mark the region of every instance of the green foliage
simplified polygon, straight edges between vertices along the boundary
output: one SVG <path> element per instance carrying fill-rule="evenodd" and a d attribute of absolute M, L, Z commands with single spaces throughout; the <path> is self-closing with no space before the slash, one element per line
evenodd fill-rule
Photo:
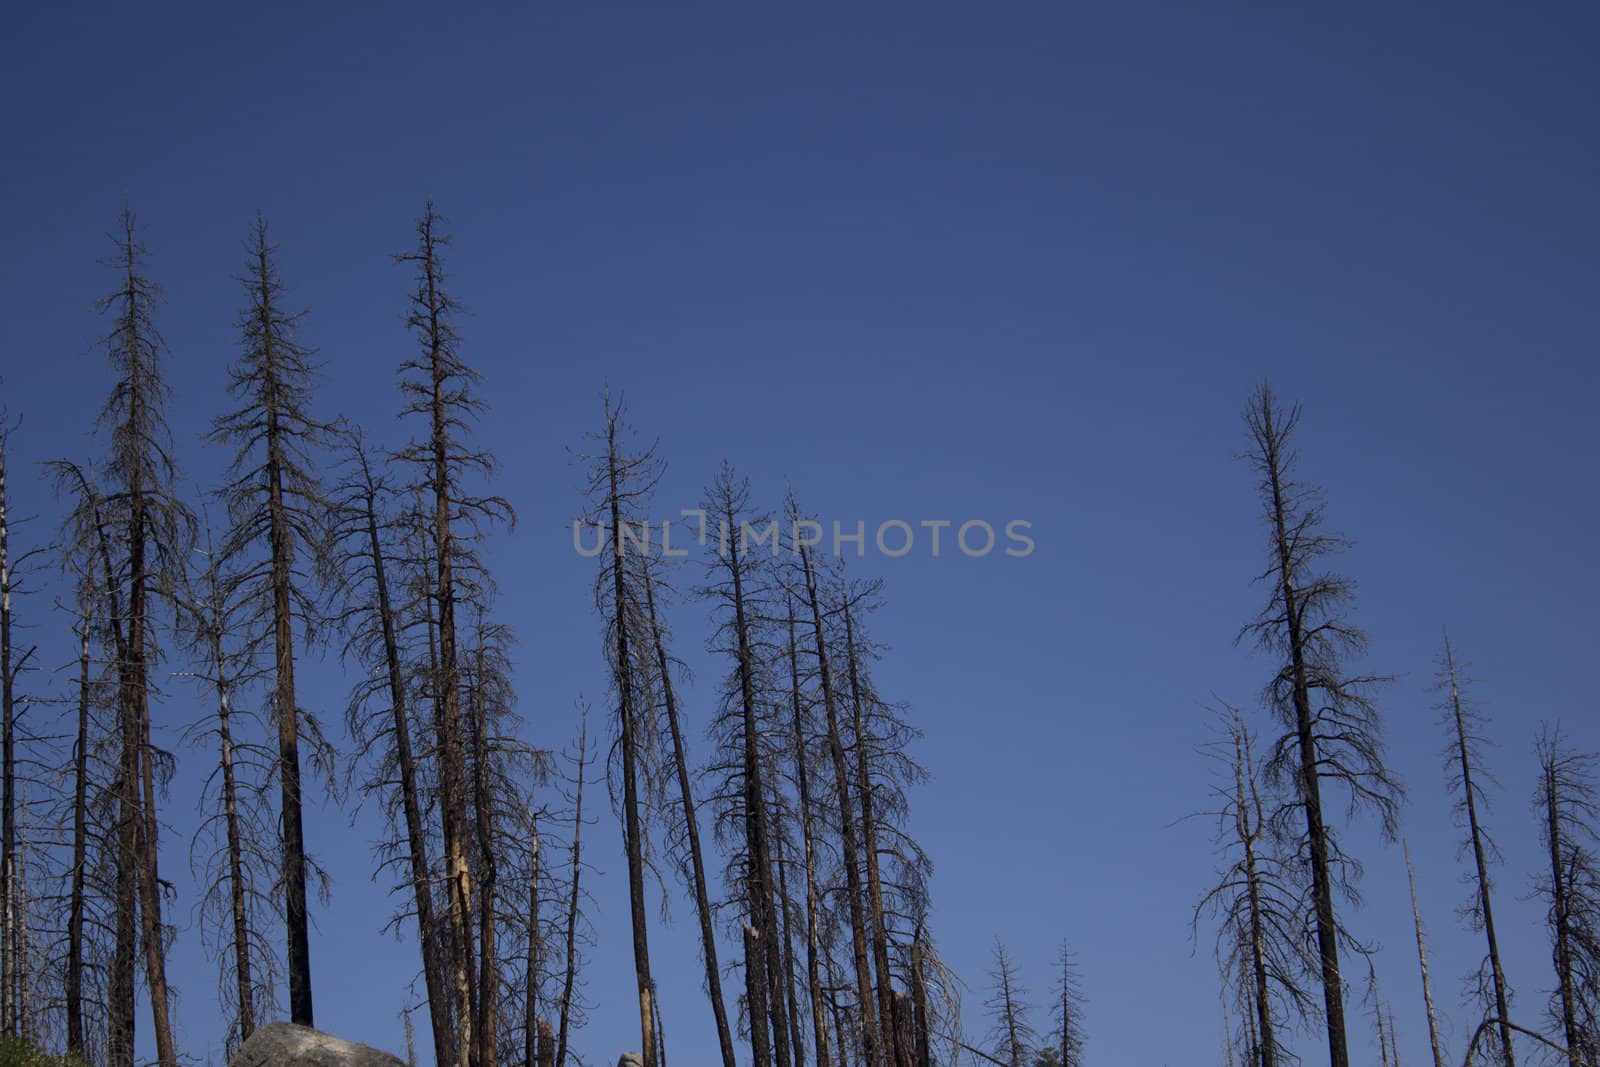
<path fill-rule="evenodd" d="M 27 1042 L 17 1038 L 0 1038 L 0 1067 L 82 1067 L 82 1061 L 72 1057 L 62 1056 L 54 1056 L 43 1053 Z"/>
<path fill-rule="evenodd" d="M 1032 1067 L 1063 1067 L 1059 1051 L 1053 1047 L 1046 1047 L 1037 1051 Z"/>

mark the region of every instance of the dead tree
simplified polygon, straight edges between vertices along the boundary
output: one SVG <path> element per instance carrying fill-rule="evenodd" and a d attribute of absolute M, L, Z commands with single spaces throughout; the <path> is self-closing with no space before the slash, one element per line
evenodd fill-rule
<path fill-rule="evenodd" d="M 363 792 L 377 795 L 384 811 L 398 826 L 422 962 L 436 1059 L 439 1064 L 453 1063 L 455 1005 L 434 898 L 423 767 L 413 740 L 416 731 L 407 664 L 403 654 L 403 608 L 393 584 L 398 520 L 388 503 L 390 493 L 357 431 L 346 430 L 341 475 L 331 503 L 331 568 L 339 583 L 339 627 L 345 636 L 344 657 L 361 665 L 365 679 L 351 696 L 347 716 L 348 730 L 358 747 L 353 765 L 366 764 L 375 768 L 363 784 Z"/>
<path fill-rule="evenodd" d="M 701 594 L 713 603 L 716 621 L 713 651 L 733 661 L 723 684 L 721 705 L 711 730 L 717 746 L 710 772 L 717 784 L 718 835 L 730 844 L 729 883 L 740 890 L 745 940 L 746 999 L 754 1067 L 791 1067 L 791 1046 L 785 999 L 781 992 L 781 933 L 776 904 L 769 803 L 765 777 L 771 770 L 763 739 L 780 734 L 768 728 L 774 687 L 765 672 L 770 660 L 764 634 L 765 602 L 771 591 L 766 565 L 748 550 L 747 530 L 764 529 L 770 524 L 749 511 L 748 486 L 725 461 L 701 508 L 718 532 L 707 567 L 709 581 Z"/>
<path fill-rule="evenodd" d="M 1444 640 L 1437 688 L 1446 694 L 1438 707 L 1449 739 L 1442 753 L 1448 787 L 1454 798 L 1454 813 L 1459 827 L 1465 835 L 1459 851 L 1471 854 L 1473 894 L 1463 913 L 1471 929 L 1484 935 L 1488 952 L 1475 978 L 1479 1000 L 1486 1001 L 1484 1013 L 1502 1020 L 1498 1028 L 1500 1061 L 1509 1067 L 1515 1064 L 1509 1017 L 1509 993 L 1501 962 L 1493 912 L 1490 864 L 1500 856 L 1482 821 L 1489 804 L 1483 783 L 1489 777 L 1483 765 L 1482 747 L 1486 744 L 1481 714 L 1463 697 L 1463 681 L 1447 634 Z"/>
<path fill-rule="evenodd" d="M 479 1013 L 473 922 L 473 823 L 467 765 L 457 611 L 463 567 L 471 567 L 465 557 L 490 524 L 515 518 L 504 498 L 474 494 L 467 480 L 492 474 L 493 456 L 468 444 L 467 432 L 483 405 L 474 392 L 480 376 L 459 354 L 460 339 L 453 322 L 460 308 L 446 290 L 442 255 L 449 242 L 442 219 L 430 200 L 416 226 L 416 248 L 396 256 L 396 261 L 414 267 L 416 284 L 405 321 L 417 340 L 418 352 L 403 362 L 400 373 L 405 405 L 402 414 L 422 421 L 423 434 L 396 454 L 398 462 L 414 473 L 414 485 L 424 503 L 432 571 L 429 592 L 434 645 L 432 683 L 443 850 L 446 870 L 449 972 L 454 986 L 456 1037 L 453 1061 L 460 1067 L 474 1065 L 484 1046 L 472 1030 Z"/>
<path fill-rule="evenodd" d="M 1218 919 L 1217 953 L 1225 987 L 1244 990 L 1241 1019 L 1248 1024 L 1239 1039 L 1251 1067 L 1275 1067 L 1289 1057 L 1281 1037 L 1286 1016 L 1305 1017 L 1313 1006 L 1303 979 L 1315 969 L 1303 950 L 1303 886 L 1295 859 L 1283 857 L 1272 834 L 1268 804 L 1261 792 L 1253 737 L 1238 710 L 1230 707 L 1221 719 L 1225 736 L 1206 750 L 1225 767 L 1225 780 L 1213 790 L 1219 806 L 1207 813 L 1217 819 L 1216 841 L 1225 863 L 1216 882 L 1195 909 L 1194 922 L 1207 912 Z"/>
<path fill-rule="evenodd" d="M 558 1003 L 558 1031 L 553 1062 L 555 1067 L 564 1067 L 568 1051 L 568 1042 L 571 1026 L 577 1023 L 583 1007 L 577 998 L 577 984 L 580 965 L 580 950 L 582 914 L 581 908 L 582 894 L 580 880 L 584 865 L 582 858 L 583 794 L 586 773 L 590 761 L 587 738 L 587 706 L 580 708 L 580 729 L 577 750 L 571 761 L 572 809 L 572 831 L 565 918 L 562 931 L 564 950 L 561 987 Z"/>
<path fill-rule="evenodd" d="M 836 683 L 828 635 L 829 626 L 821 593 L 821 577 L 816 559 L 803 538 L 795 538 L 800 565 L 800 585 L 810 624 L 810 652 L 816 659 L 818 686 L 822 692 L 827 749 L 833 774 L 833 791 L 839 812 L 837 828 L 845 877 L 860 1038 L 866 1067 L 879 1067 L 882 1047 L 879 1037 L 868 951 L 868 921 L 862 895 L 861 858 L 851 776 L 847 762 L 841 723 L 841 708 L 844 698 Z M 787 516 L 796 531 L 806 521 L 792 492 L 788 496 Z"/>
<path fill-rule="evenodd" d="M 632 624 L 635 607 L 645 602 L 636 587 L 635 567 L 628 558 L 631 531 L 642 530 L 645 546 L 634 551 L 648 551 L 648 520 L 639 514 L 658 477 L 659 465 L 651 451 L 628 453 L 623 409 L 606 394 L 603 429 L 594 436 L 602 451 L 592 457 L 588 488 L 589 520 L 609 531 L 594 589 L 595 605 L 602 618 L 611 689 L 616 698 L 614 728 L 621 761 L 621 810 L 628 879 L 632 940 L 644 1067 L 657 1067 L 653 981 L 650 968 L 647 908 L 645 897 L 646 845 L 643 789 L 657 755 L 653 715 L 640 677 L 652 670 L 653 653 L 648 643 L 639 642 L 639 628 Z"/>
<path fill-rule="evenodd" d="M 1564 1044 L 1568 1067 L 1593 1067 L 1600 1062 L 1600 857 L 1600 793 L 1595 782 L 1600 756 L 1575 751 L 1556 728 L 1544 730 L 1538 745 L 1540 772 L 1536 801 L 1548 863 L 1548 875 L 1538 883 L 1538 892 L 1545 898 L 1557 984 L 1550 1009 Z"/>
<path fill-rule="evenodd" d="M 76 593 L 76 626 L 79 650 L 75 728 L 70 773 L 73 790 L 65 820 L 70 826 L 70 865 L 67 875 L 63 991 L 67 1050 L 93 1062 L 109 1062 L 108 1041 L 113 1029 L 108 983 L 116 947 L 106 936 L 118 926 L 119 825 L 117 819 L 121 802 L 122 730 L 121 674 L 124 647 L 119 588 L 111 582 L 113 553 L 104 497 L 84 468 L 69 462 L 51 463 L 57 494 L 69 503 L 62 527 L 63 570 L 73 577 Z"/>
<path fill-rule="evenodd" d="M 99 419 L 109 430 L 110 455 L 105 468 L 108 484 L 99 534 L 102 546 L 117 542 L 114 556 L 107 547 L 104 569 L 116 598 L 111 607 L 117 650 L 120 756 L 117 783 L 116 947 L 108 982 L 109 1016 L 108 1059 L 112 1067 L 127 1067 L 133 1058 L 134 967 L 142 954 L 158 1060 L 163 1067 L 177 1067 L 166 974 L 167 928 L 162 920 L 162 892 L 158 861 L 157 787 L 171 760 L 153 746 L 151 730 L 152 665 L 160 660 L 155 614 L 160 599 L 171 594 L 192 537 L 193 518 L 173 489 L 176 478 L 164 408 L 168 393 L 159 368 L 164 343 L 153 321 L 160 291 L 144 272 L 145 251 L 137 239 L 132 214 L 125 209 L 118 232 L 113 237 L 118 284 L 98 305 L 113 323 L 105 341 L 116 381 Z"/>
<path fill-rule="evenodd" d="M 805 880 L 805 939 L 808 1000 L 810 1004 L 816 1067 L 830 1067 L 829 1034 L 822 992 L 820 957 L 824 950 L 821 943 L 822 901 L 818 878 L 820 845 L 815 832 L 810 764 L 815 750 L 814 703 L 803 684 L 797 630 L 796 603 L 793 593 L 785 590 L 786 660 L 789 669 L 791 734 L 789 740 L 792 775 L 796 790 L 797 818 L 801 835 L 803 872 Z"/>
<path fill-rule="evenodd" d="M 1051 1039 L 1063 1067 L 1083 1067 L 1083 1050 L 1086 1041 L 1083 1024 L 1084 996 L 1077 964 L 1065 941 L 1060 950 Z"/>
<path fill-rule="evenodd" d="M 276 730 L 282 842 L 281 881 L 283 887 L 290 1020 L 299 1025 L 314 1026 L 306 889 L 307 870 L 302 817 L 301 717 L 295 682 L 296 624 L 304 634 L 317 616 L 311 572 L 304 565 L 324 543 L 323 526 L 326 509 L 314 461 L 325 428 L 309 412 L 316 385 L 312 350 L 298 338 L 304 313 L 290 310 L 264 217 L 258 215 L 248 242 L 243 284 L 247 300 L 237 320 L 241 352 L 229 372 L 229 394 L 239 406 L 214 420 L 211 440 L 236 450 L 222 495 L 232 522 L 222 554 L 236 570 L 234 593 L 253 609 L 249 623 L 271 631 L 273 689 L 271 703 Z"/>
<path fill-rule="evenodd" d="M 1037 1038 L 1030 1021 L 1031 1008 L 1026 988 L 1021 984 L 1009 955 L 997 938 L 993 950 L 993 963 L 990 972 L 990 993 L 986 1003 L 991 1022 L 989 1037 L 991 1058 L 1007 1067 L 1028 1067 Z"/>
<path fill-rule="evenodd" d="M 7 490 L 7 446 L 10 429 L 0 411 L 0 828 L 0 920 L 0 954 L 4 954 L 0 971 L 0 1036 L 17 1037 L 21 1032 L 22 931 L 20 922 L 17 819 L 19 803 L 16 764 L 17 705 L 16 682 L 22 663 L 13 661 L 13 571 L 10 556 L 10 525 Z"/>
<path fill-rule="evenodd" d="M 1416 889 L 1416 883 L 1408 843 L 1404 847 L 1417 947 L 1421 985 L 1434 1067 L 1444 1067 L 1444 1061 L 1438 1033 L 1437 1020 L 1432 994 L 1425 938 Z"/>
<path fill-rule="evenodd" d="M 1285 832 L 1294 832 L 1310 875 L 1310 925 L 1315 933 L 1331 1067 L 1349 1067 L 1340 953 L 1341 941 L 1351 943 L 1336 917 L 1335 899 L 1341 889 L 1348 893 L 1355 871 L 1327 817 L 1324 793 L 1330 785 L 1345 792 L 1351 807 L 1375 810 L 1385 834 L 1392 838 L 1402 790 L 1385 766 L 1378 709 L 1369 694 L 1379 677 L 1348 674 L 1342 660 L 1365 650 L 1365 636 L 1343 614 L 1354 588 L 1348 579 L 1319 569 L 1321 559 L 1341 547 L 1344 539 L 1322 530 L 1323 507 L 1319 491 L 1294 479 L 1296 456 L 1292 440 L 1301 415 L 1298 405 L 1283 411 L 1267 383 L 1253 392 L 1245 412 L 1250 445 L 1244 457 L 1255 473 L 1268 533 L 1269 563 L 1259 578 L 1269 589 L 1266 607 L 1239 633 L 1277 661 L 1263 698 L 1284 729 L 1272 747 L 1267 779 L 1287 793 L 1275 819 Z"/>
<path fill-rule="evenodd" d="M 190 726 L 186 739 L 195 747 L 215 745 L 217 769 L 208 777 L 201 803 L 204 814 L 191 845 L 191 864 L 202 893 L 200 912 L 202 936 L 221 966 L 218 997 L 229 1022 L 226 1043 L 230 1056 L 252 1034 L 259 1018 L 271 1010 L 276 958 L 265 938 L 263 916 L 280 917 L 270 894 L 280 874 L 282 857 L 263 790 L 276 768 L 276 755 L 240 732 L 241 723 L 260 728 L 235 697 L 264 673 L 256 665 L 265 634 L 247 623 L 255 608 L 229 599 L 237 586 L 219 554 L 213 551 L 207 529 L 204 568 L 196 583 L 187 583 L 180 618 L 196 668 L 195 675 L 208 690 L 216 710 Z"/>
<path fill-rule="evenodd" d="M 638 556 L 640 586 L 643 592 L 647 647 L 653 654 L 653 671 L 647 676 L 667 724 L 671 747 L 670 757 L 678 791 L 674 838 L 678 843 L 679 866 L 693 894 L 699 926 L 707 996 L 710 1001 L 724 1067 L 736 1067 L 733 1040 L 726 1013 L 702 843 L 687 750 L 674 680 L 674 661 L 667 649 L 668 632 L 658 608 L 658 589 L 662 587 L 650 555 Z"/>

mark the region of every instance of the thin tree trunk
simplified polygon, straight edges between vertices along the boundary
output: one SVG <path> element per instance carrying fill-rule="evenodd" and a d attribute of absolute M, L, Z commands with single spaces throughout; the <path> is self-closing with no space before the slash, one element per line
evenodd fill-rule
<path fill-rule="evenodd" d="M 884 1022 L 882 1029 L 885 1062 L 893 1064 L 900 1062 L 896 1029 L 893 1023 L 893 990 L 877 843 L 877 831 L 874 810 L 874 792 L 869 763 L 869 746 L 849 592 L 841 580 L 840 592 L 846 631 L 846 652 L 856 743 L 857 784 L 867 880 L 869 930 L 876 974 L 879 1012 Z"/>
<path fill-rule="evenodd" d="M 783 833 L 773 834 L 773 857 L 776 874 L 776 897 L 779 910 L 778 925 L 781 931 L 781 985 L 784 993 L 789 1026 L 788 1038 L 792 1045 L 793 1064 L 804 1065 L 805 1058 L 802 1028 L 794 978 L 794 955 L 791 931 L 791 911 L 783 843 Z M 776 784 L 774 779 L 774 807 L 777 803 Z"/>
<path fill-rule="evenodd" d="M 729 570 L 733 586 L 734 626 L 743 721 L 744 770 L 744 795 L 746 826 L 746 885 L 751 921 L 756 930 L 758 947 L 768 957 L 761 966 L 767 987 L 761 991 L 764 1011 L 759 1015 L 751 1005 L 751 1035 L 761 1031 L 765 1045 L 765 1027 L 770 1025 L 772 1038 L 770 1050 L 778 1067 L 791 1067 L 783 999 L 776 994 L 777 928 L 772 912 L 772 864 L 765 791 L 763 787 L 759 747 L 760 737 L 753 669 L 756 652 L 752 645 L 743 588 L 743 562 L 736 539 L 729 542 Z M 725 518 L 729 531 L 737 531 L 731 496 L 726 499 Z M 747 973 L 753 964 L 747 953 Z M 763 1060 L 757 1060 L 756 1067 L 766 1067 Z"/>
<path fill-rule="evenodd" d="M 538 1016 L 539 976 L 542 965 L 542 954 L 540 877 L 541 845 L 535 812 L 531 829 L 532 849 L 530 865 L 527 922 L 528 935 L 524 974 L 523 1024 L 524 1038 L 524 1067 L 543 1066 L 539 1056 L 540 1025 L 549 1026 Z"/>
<path fill-rule="evenodd" d="M 73 754 L 72 853 L 67 932 L 67 960 L 64 984 L 68 1055 L 84 1059 L 86 1050 L 83 1015 L 84 936 L 87 863 L 88 753 L 89 733 L 90 607 L 86 600 L 79 632 L 80 645 L 77 722 Z"/>
<path fill-rule="evenodd" d="M 427 854 L 427 839 L 418 792 L 416 760 L 412 748 L 405 681 L 377 518 L 375 495 L 371 487 L 364 454 L 358 457 L 368 482 L 363 499 L 368 547 L 371 557 L 392 714 L 397 769 L 407 834 L 408 856 L 417 916 L 419 946 L 421 951 L 436 1061 L 440 1066 L 453 1061 L 450 1036 L 452 1027 L 446 971 L 440 954 L 440 932 L 434 909 L 431 885 L 431 862 Z"/>
<path fill-rule="evenodd" d="M 242 852 L 236 792 L 229 689 L 222 638 L 220 605 L 213 603 L 212 655 L 216 671 L 215 685 L 218 699 L 218 722 L 230 898 L 233 931 L 236 992 L 238 1007 L 239 1039 L 241 1043 L 249 1039 L 255 1027 L 253 985 L 250 962 L 250 938 L 246 905 Z"/>
<path fill-rule="evenodd" d="M 695 804 L 669 661 L 657 617 L 654 596 L 654 583 L 647 572 L 645 580 L 646 604 L 673 750 L 673 758 L 685 820 L 685 832 L 689 845 L 693 888 L 700 930 L 708 998 L 711 1003 L 724 1067 L 737 1067 L 731 1030 L 726 1014 L 704 863 Z"/>
<path fill-rule="evenodd" d="M 1437 1030 L 1436 1014 L 1433 1002 L 1425 942 L 1417 896 L 1415 878 L 1408 843 L 1403 843 L 1403 847 L 1408 873 L 1422 988 L 1434 1067 L 1445 1067 Z"/>
<path fill-rule="evenodd" d="M 838 722 L 837 695 L 834 690 L 821 605 L 809 551 L 802 545 L 800 550 L 819 664 L 819 679 L 823 692 L 829 751 L 840 812 L 840 827 L 850 920 L 860 1028 L 865 1067 L 879 1067 L 879 1053 L 871 977 L 869 968 L 865 917 L 862 909 L 858 842 L 856 836 L 856 822 L 850 798 L 850 779 Z"/>
<path fill-rule="evenodd" d="M 1477 897 L 1482 916 L 1490 963 L 1504 1067 L 1514 1067 L 1515 1063 L 1509 1019 L 1508 997 L 1499 951 L 1491 903 L 1491 889 L 1485 848 L 1478 818 L 1464 714 L 1459 693 L 1452 648 L 1447 637 L 1445 643 L 1446 664 L 1450 688 L 1451 711 L 1455 728 L 1456 753 L 1459 760 L 1467 819 L 1475 865 Z"/>
<path fill-rule="evenodd" d="M 435 257 L 434 217 L 431 207 L 423 222 L 423 270 L 427 315 L 426 332 L 431 378 L 431 487 L 433 491 L 432 535 L 436 579 L 434 589 L 438 612 L 438 671 L 435 679 L 440 755 L 441 810 L 449 889 L 449 907 L 459 1042 L 455 1061 L 462 1067 L 470 1067 L 475 1047 L 473 1032 L 476 1004 L 471 925 L 473 886 L 467 851 L 467 826 L 461 725 L 454 575 L 449 420 L 445 366 L 446 346 L 442 294 L 439 289 L 439 269 Z"/>
<path fill-rule="evenodd" d="M 1234 729 L 1236 794 L 1235 800 L 1240 837 L 1244 847 L 1250 927 L 1249 931 L 1254 999 L 1259 1035 L 1257 1062 L 1262 1067 L 1276 1067 L 1278 1061 L 1276 1040 L 1265 954 L 1265 936 L 1262 926 L 1260 887 L 1256 861 L 1255 842 L 1260 829 L 1259 824 L 1251 820 L 1251 814 L 1259 812 L 1252 777 L 1248 796 L 1246 786 L 1247 775 L 1253 775 L 1252 755 L 1243 723 L 1236 718 Z"/>
<path fill-rule="evenodd" d="M 275 675 L 274 705 L 278 730 L 278 754 L 283 842 L 287 968 L 291 1022 L 313 1027 L 314 1020 L 306 890 L 306 866 L 302 814 L 302 796 L 297 699 L 295 686 L 291 591 L 291 565 L 292 537 L 283 494 L 282 445 L 277 394 L 270 386 L 265 405 L 265 431 Z M 261 333 L 265 348 L 266 374 L 270 385 L 276 385 L 277 373 L 273 364 L 271 292 L 268 286 L 267 245 L 259 244 Z"/>
<path fill-rule="evenodd" d="M 490 787 L 487 698 L 484 692 L 484 657 L 481 635 L 475 653 L 475 684 L 473 688 L 474 796 L 473 806 L 480 852 L 479 907 L 479 956 L 481 969 L 478 986 L 478 1067 L 497 1067 L 497 1005 L 499 980 L 495 920 L 495 887 L 497 878 L 492 819 L 493 800 Z"/>
<path fill-rule="evenodd" d="M 818 958 L 819 942 L 819 902 L 816 883 L 815 849 L 813 836 L 808 763 L 808 749 L 803 728 L 794 600 L 790 595 L 786 598 L 787 612 L 788 656 L 791 678 L 793 745 L 800 814 L 806 884 L 806 933 L 808 989 L 811 1008 L 816 1067 L 830 1067 L 828 1031 L 822 998 Z"/>
<path fill-rule="evenodd" d="M 586 756 L 586 720 L 580 724 L 580 733 L 574 813 L 574 826 L 571 850 L 571 873 L 565 929 L 565 956 L 563 985 L 558 1014 L 559 1027 L 558 1042 L 555 1055 L 555 1067 L 564 1067 L 568 1046 L 569 1024 L 576 971 L 577 929 L 580 895 L 581 851 L 581 829 L 583 822 L 583 791 L 587 754 Z"/>
<path fill-rule="evenodd" d="M 0 970 L 0 1033 L 9 1038 L 17 1035 L 20 1004 L 17 991 L 19 983 L 18 918 L 16 903 L 16 806 L 14 698 L 12 660 L 12 615 L 6 482 L 5 427 L 0 425 L 0 951 L 5 955 Z"/>
<path fill-rule="evenodd" d="M 618 691 L 623 780 L 624 833 L 629 884 L 631 927 L 641 1031 L 641 1049 L 644 1067 L 656 1067 L 653 1000 L 644 883 L 642 827 L 639 817 L 637 731 L 632 681 L 634 666 L 629 639 L 629 611 L 625 575 L 626 568 L 619 488 L 616 418 L 610 418 L 607 425 L 607 500 L 611 521 L 612 578 L 614 602 L 615 680 Z"/>
<path fill-rule="evenodd" d="M 1561 821 L 1554 754 L 1547 756 L 1544 771 L 1544 793 L 1552 882 L 1552 906 L 1555 929 L 1555 955 L 1562 1026 L 1569 1067 L 1582 1067 L 1579 1050 L 1583 1045 L 1583 1034 L 1577 1016 L 1577 1001 L 1572 953 L 1569 889 L 1562 853 Z"/>
<path fill-rule="evenodd" d="M 1304 808 L 1312 873 L 1312 891 L 1316 920 L 1316 934 L 1324 999 L 1324 1012 L 1331 1067 L 1349 1067 L 1343 993 L 1327 834 L 1322 809 L 1318 753 L 1305 652 L 1307 639 L 1302 628 L 1299 591 L 1294 586 L 1291 553 L 1291 534 L 1286 525 L 1287 506 L 1283 494 L 1281 457 L 1274 451 L 1268 460 L 1272 500 L 1273 535 L 1291 662 L 1292 699 L 1295 717 L 1301 800 Z"/>

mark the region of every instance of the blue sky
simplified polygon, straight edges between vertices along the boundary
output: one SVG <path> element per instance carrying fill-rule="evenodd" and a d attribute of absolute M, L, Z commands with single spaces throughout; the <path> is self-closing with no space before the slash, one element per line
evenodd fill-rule
<path fill-rule="evenodd" d="M 1479 952 L 1452 913 L 1463 898 L 1428 686 L 1446 623 L 1494 721 L 1501 925 L 1520 1018 L 1538 1019 L 1551 978 L 1530 879 L 1540 863 L 1529 801 L 1537 723 L 1559 717 L 1579 744 L 1600 750 L 1590 672 L 1595 646 L 1596 267 L 1596 18 L 1592 7 L 1127 5 L 621 6 L 118 5 L 65 3 L 13 10 L 0 55 L 8 216 L 0 276 L 0 402 L 25 421 L 13 441 L 17 510 L 53 522 L 55 506 L 32 461 L 99 453 L 88 434 L 109 382 L 91 304 L 108 286 L 106 233 L 129 202 L 165 290 L 173 423 L 188 480 L 215 483 L 219 457 L 195 442 L 222 403 L 247 225 L 264 210 L 326 369 L 322 405 L 394 441 L 406 274 L 390 262 L 429 195 L 453 221 L 453 290 L 468 308 L 463 351 L 489 381 L 480 441 L 496 450 L 521 524 L 492 545 L 531 740 L 557 747 L 573 733 L 572 698 L 605 690 L 589 565 L 570 551 L 581 473 L 573 460 L 609 380 L 669 462 L 660 510 L 691 506 L 726 455 L 775 507 L 786 478 L 824 519 L 1029 519 L 1038 547 L 1029 558 L 866 560 L 888 583 L 880 687 L 913 707 L 932 781 L 914 796 L 913 829 L 935 861 L 935 922 L 947 958 L 968 981 L 968 1029 L 977 1031 L 991 939 L 1004 938 L 1042 998 L 1061 937 L 1081 955 L 1094 1061 L 1149 1064 L 1210 1062 L 1220 1030 L 1208 938 L 1191 953 L 1188 916 L 1212 869 L 1206 828 L 1172 821 L 1206 802 L 1208 703 L 1250 704 L 1270 667 L 1231 640 L 1256 607 L 1263 543 L 1240 446 L 1242 399 L 1262 375 L 1306 404 L 1303 474 L 1327 487 L 1332 524 L 1356 539 L 1340 566 L 1357 579 L 1372 671 L 1398 675 L 1382 699 L 1435 954 L 1435 975 L 1457 1056 L 1469 1015 L 1455 996 Z M 309 816 L 308 835 L 337 881 L 313 946 L 320 1024 L 394 1049 L 414 948 L 380 933 L 388 902 L 371 880 L 371 820 L 333 807 Z M 621 841 L 610 818 L 594 835 L 599 942 L 586 981 L 596 1008 L 579 1047 L 600 1063 L 635 1043 Z M 1426 1056 L 1400 853 L 1360 829 L 1368 905 L 1350 919 L 1372 941 L 1407 1061 Z M 652 951 L 677 1061 L 714 1056 L 686 899 Z M 183 1048 L 203 1060 L 221 1048 L 207 963 L 183 894 L 173 964 Z M 188 754 L 168 808 L 166 869 L 180 880 L 201 754 Z M 348 683 L 333 662 L 307 668 L 304 700 L 338 718 Z M 704 608 L 675 612 L 681 651 L 703 663 Z M 194 710 L 177 682 L 162 712 L 169 742 Z M 703 724 L 713 700 L 706 663 L 688 709 Z M 41 619 L 38 641 L 64 662 L 59 619 Z M 1357 1055 L 1376 1059 L 1367 1022 L 1354 1022 Z"/>

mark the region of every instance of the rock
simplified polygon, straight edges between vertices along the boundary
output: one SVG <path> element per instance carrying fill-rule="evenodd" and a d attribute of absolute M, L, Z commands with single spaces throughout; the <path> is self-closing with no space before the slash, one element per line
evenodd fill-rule
<path fill-rule="evenodd" d="M 642 1054 L 630 1051 L 622 1053 L 619 1059 L 617 1067 L 644 1067 Z"/>
<path fill-rule="evenodd" d="M 406 1067 L 401 1060 L 377 1049 L 340 1039 L 311 1028 L 284 1022 L 274 1022 L 255 1030 L 250 1038 L 245 1042 L 232 1062 L 232 1067 Z"/>

